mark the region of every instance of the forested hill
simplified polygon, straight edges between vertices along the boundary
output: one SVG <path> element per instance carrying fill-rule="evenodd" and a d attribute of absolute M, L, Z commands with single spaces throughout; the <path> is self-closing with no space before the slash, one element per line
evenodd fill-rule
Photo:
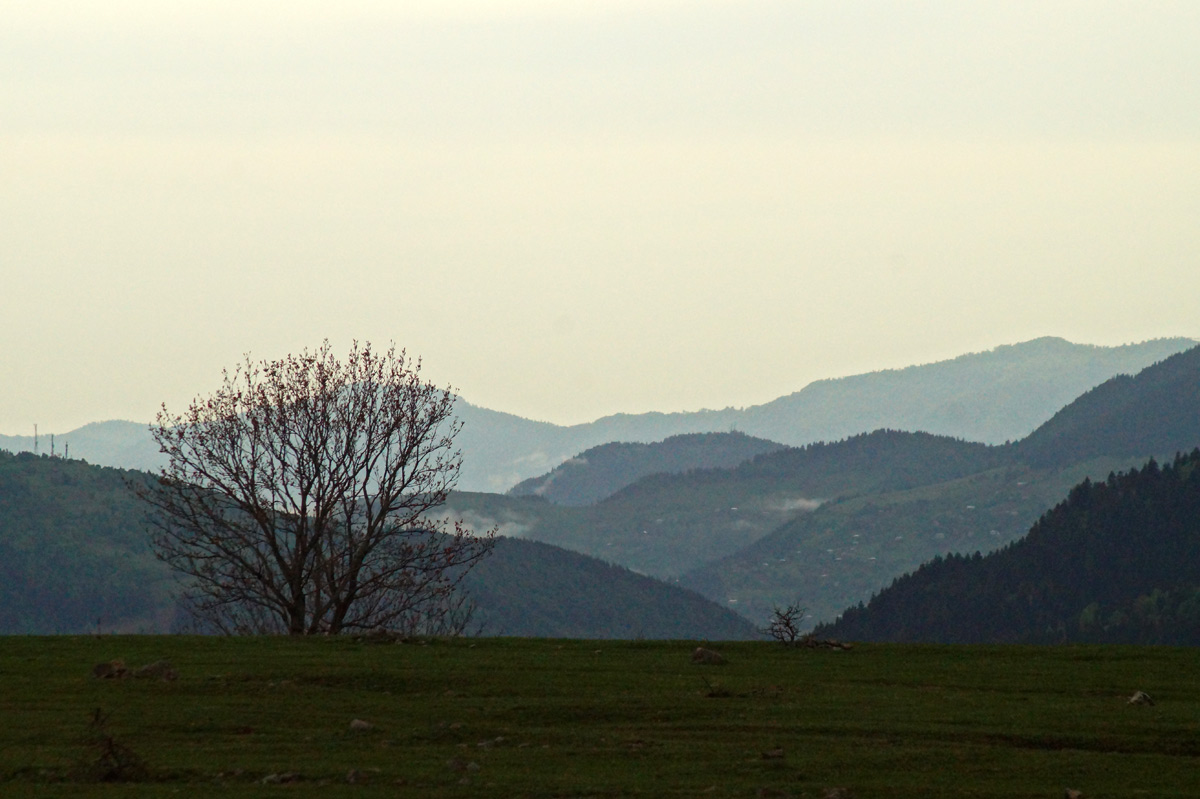
<path fill-rule="evenodd" d="M 630 501 L 633 497 L 710 490 L 711 486 L 746 485 L 759 492 L 771 487 L 810 498 L 829 498 L 841 495 L 907 488 L 961 477 L 1006 463 L 1010 455 L 1004 449 L 937 435 L 881 429 L 829 443 L 821 442 L 800 447 L 791 447 L 760 455 L 734 468 L 698 471 L 682 475 L 651 475 L 619 492 L 606 502 Z"/>
<path fill-rule="evenodd" d="M 0 450 L 0 635 L 105 632 L 169 632 L 177 618 L 172 574 L 152 554 L 142 509 L 126 482 L 153 479 L 146 473 L 93 466 L 83 462 L 29 453 L 13 454 Z M 747 620 L 691 592 L 585 556 L 536 542 L 505 539 L 467 579 L 472 596 L 478 601 L 485 634 L 554 635 L 577 638 L 652 637 L 725 639 L 753 637 L 757 632 Z"/>
<path fill-rule="evenodd" d="M 151 552 L 141 524 L 142 509 L 126 486 L 126 480 L 149 479 L 144 473 L 92 466 L 82 461 L 20 453 L 16 455 L 0 450 L 0 633 L 51 633 L 105 630 L 138 631 L 167 630 L 174 612 L 169 597 L 169 576 Z"/>
<path fill-rule="evenodd" d="M 481 623 L 483 635 L 530 637 L 577 637 L 627 639 L 684 639 L 741 640 L 759 637 L 757 629 L 748 620 L 692 592 L 597 559 L 539 542 L 505 538 L 497 540 L 495 551 L 467 576 L 466 587 L 479 608 L 473 621 Z"/>
<path fill-rule="evenodd" d="M 1200 444 L 1200 347 L 1195 347 L 1146 368 L 1133 377 L 1117 376 L 1080 396 L 1015 446 L 1017 457 L 1035 466 L 1047 467 L 1079 462 L 1098 456 L 1169 456 L 1179 450 L 1187 451 Z"/>
<path fill-rule="evenodd" d="M 564 462 L 547 474 L 521 482 L 507 493 L 514 496 L 537 495 L 559 505 L 580 506 L 593 504 L 647 475 L 656 473 L 679 474 L 690 470 L 733 467 L 758 455 L 782 449 L 784 445 L 736 432 L 723 433 L 699 433 L 673 436 L 657 443 L 610 443 L 591 448 Z"/>
<path fill-rule="evenodd" d="M 896 581 L 865 605 L 846 611 L 838 622 L 818 629 L 816 634 L 856 640 L 980 643 L 1076 641 L 1200 645 L 1200 452 L 1200 448 L 1162 468 L 1154 462 L 1096 484 L 1086 481 L 1074 488 L 1065 501 L 1044 515 L 1023 539 L 985 557 L 954 555 L 936 559 Z"/>

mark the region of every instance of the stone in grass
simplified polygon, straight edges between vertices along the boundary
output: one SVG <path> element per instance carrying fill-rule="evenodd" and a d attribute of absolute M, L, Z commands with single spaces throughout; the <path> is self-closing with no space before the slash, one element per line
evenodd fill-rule
<path fill-rule="evenodd" d="M 1153 706 L 1155 703 L 1148 693 L 1138 690 L 1128 699 L 1128 704 L 1139 705 L 1149 705 Z"/>
<path fill-rule="evenodd" d="M 1081 791 L 1075 789 L 1067 788 L 1064 794 L 1065 799 L 1083 799 L 1083 795 Z"/>
<path fill-rule="evenodd" d="M 127 671 L 124 661 L 120 660 L 114 660 L 112 661 L 98 664 L 92 668 L 92 676 L 99 679 L 114 679 L 123 677 Z"/>
<path fill-rule="evenodd" d="M 268 775 L 261 780 L 262 784 L 270 785 L 279 784 L 288 784 L 300 781 L 302 778 L 300 774 L 295 772 L 288 772 L 284 773 L 279 773 Z"/>
<path fill-rule="evenodd" d="M 374 725 L 367 721 L 356 718 L 351 721 L 349 726 L 352 731 L 358 731 L 360 732 L 374 730 Z"/>
<path fill-rule="evenodd" d="M 133 677 L 145 679 L 146 678 L 157 679 L 163 681 L 172 681 L 176 680 L 178 676 L 168 661 L 164 660 L 160 660 L 141 667 L 133 672 Z"/>
<path fill-rule="evenodd" d="M 723 665 L 727 663 L 726 659 L 719 653 L 713 650 L 703 647 L 697 647 L 692 654 L 691 660 L 693 664 L 702 665 Z"/>

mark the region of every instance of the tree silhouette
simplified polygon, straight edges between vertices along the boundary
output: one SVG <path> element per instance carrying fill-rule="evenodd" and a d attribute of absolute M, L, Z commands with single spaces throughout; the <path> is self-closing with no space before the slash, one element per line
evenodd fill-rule
<path fill-rule="evenodd" d="M 344 362 L 333 355 L 327 340 L 318 350 L 256 363 L 247 358 L 210 397 L 196 399 L 184 413 L 176 416 L 163 407 L 150 431 L 168 460 L 154 484 L 138 492 L 150 505 L 156 555 L 188 578 L 183 603 L 203 628 L 233 633 L 333 634 L 358 630 L 451 632 L 462 629 L 465 603 L 455 590 L 467 570 L 491 549 L 494 530 L 479 535 L 434 514 L 455 484 L 462 460 L 452 441 L 462 425 L 453 418 L 454 394 L 420 378 L 421 364 L 392 347 L 382 354 L 356 342 Z"/>

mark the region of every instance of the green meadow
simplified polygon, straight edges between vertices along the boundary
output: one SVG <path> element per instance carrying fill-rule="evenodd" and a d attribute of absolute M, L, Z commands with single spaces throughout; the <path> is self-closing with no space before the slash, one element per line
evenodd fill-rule
<path fill-rule="evenodd" d="M 694 642 L 468 639 L 381 643 L 343 638 L 0 637 L 0 796 L 163 797 L 184 795 L 230 797 L 374 796 L 517 797 L 1061 797 L 1069 787 L 1088 797 L 1200 796 L 1200 653 L 1193 649 L 1110 647 L 976 647 L 860 645 L 849 651 L 794 649 L 764 642 L 717 644 L 726 665 L 692 665 Z M 120 659 L 130 668 L 169 659 L 178 679 L 94 678 L 95 664 Z M 1138 689 L 1152 695 L 1155 705 L 1130 705 L 1127 700 Z"/>

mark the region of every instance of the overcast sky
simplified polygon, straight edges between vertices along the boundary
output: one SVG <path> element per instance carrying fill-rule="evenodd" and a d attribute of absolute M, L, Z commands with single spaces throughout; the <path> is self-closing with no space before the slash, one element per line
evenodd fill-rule
<path fill-rule="evenodd" d="M 149 422 L 161 401 L 176 409 L 219 385 L 221 370 L 248 354 L 269 359 L 329 340 L 343 351 L 352 339 L 396 343 L 425 358 L 426 374 L 479 405 L 564 424 L 612 413 L 750 405 L 797 390 L 814 379 L 927 362 L 1048 334 L 1104 345 L 1200 332 L 1200 2 L 862 2 L 835 0 L 536 2 L 0 2 L 0 434 L 62 431 L 111 417 Z"/>

